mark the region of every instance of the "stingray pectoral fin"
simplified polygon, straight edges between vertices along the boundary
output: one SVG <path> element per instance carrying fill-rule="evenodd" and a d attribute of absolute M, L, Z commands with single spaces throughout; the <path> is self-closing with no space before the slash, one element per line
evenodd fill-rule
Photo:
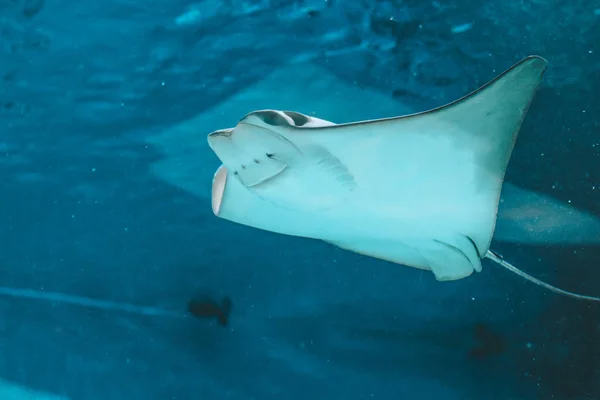
<path fill-rule="evenodd" d="M 345 124 L 315 129 L 292 128 L 287 130 L 291 134 L 304 135 L 327 148 L 347 166 L 368 202 L 374 220 L 395 222 L 396 235 L 441 241 L 454 234 L 471 238 L 480 257 L 484 257 L 490 245 L 494 231 L 499 201 L 505 174 L 520 128 L 541 81 L 548 62 L 540 57 L 532 56 L 521 61 L 484 86 L 459 100 L 434 110 L 407 116 Z"/>
<path fill-rule="evenodd" d="M 505 174 L 520 129 L 532 101 L 538 89 L 547 66 L 547 61 L 540 57 L 532 56 L 524 59 L 487 84 L 465 97 L 435 111 L 429 112 L 429 118 L 438 119 L 456 128 L 458 136 L 454 146 L 468 146 L 471 150 L 471 168 L 466 164 L 456 170 L 465 174 L 457 176 L 453 181 L 457 190 L 456 194 L 462 193 L 465 205 L 469 205 L 471 218 L 466 225 L 456 219 L 455 231 L 469 238 L 481 258 L 485 257 L 494 233 L 500 197 Z M 456 155 L 462 151 L 456 147 Z M 460 194 L 454 198 L 460 202 Z M 463 244 L 459 248 L 466 248 Z"/>

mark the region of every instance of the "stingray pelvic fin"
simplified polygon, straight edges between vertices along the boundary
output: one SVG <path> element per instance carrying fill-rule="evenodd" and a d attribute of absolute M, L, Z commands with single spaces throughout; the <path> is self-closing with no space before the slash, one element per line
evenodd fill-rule
<path fill-rule="evenodd" d="M 513 265 L 504 260 L 501 255 L 490 250 L 488 250 L 484 258 L 487 258 L 510 271 L 531 282 L 555 293 L 576 299 L 589 301 L 600 302 L 600 297 L 583 295 L 564 290 L 551 285 L 544 282 L 522 271 Z"/>

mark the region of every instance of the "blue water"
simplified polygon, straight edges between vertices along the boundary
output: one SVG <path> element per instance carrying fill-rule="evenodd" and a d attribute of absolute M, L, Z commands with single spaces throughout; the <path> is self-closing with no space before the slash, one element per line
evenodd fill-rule
<path fill-rule="evenodd" d="M 232 126 L 245 112 L 266 107 L 252 96 L 266 96 L 271 108 L 289 108 L 339 122 L 398 115 L 438 106 L 472 91 L 528 54 L 540 54 L 549 60 L 549 69 L 525 121 L 507 173 L 508 183 L 538 192 L 588 215 L 586 221 L 560 215 L 558 227 L 586 233 L 588 241 L 561 239 L 552 243 L 494 242 L 493 248 L 527 271 L 565 289 L 600 296 L 600 231 L 588 230 L 584 222 L 600 216 L 600 48 L 600 6 L 585 1 L 478 4 L 471 2 L 329 1 L 112 1 L 17 0 L 0 3 L 0 255 L 0 400 L 61 398 L 73 400 L 302 399 L 524 399 L 595 400 L 600 398 L 600 305 L 560 297 L 485 262 L 483 272 L 457 282 L 437 282 L 431 273 L 363 257 L 317 241 L 281 236 L 230 223 L 213 216 L 209 200 L 210 182 L 219 162 L 205 143 L 208 132 Z M 228 327 L 186 315 L 187 300 L 198 294 L 232 298 L 233 310 Z M 469 355 L 478 345 L 477 327 L 481 325 L 504 343 L 502 350 L 480 359 Z M 170 148 L 186 154 L 174 164 L 163 164 Z M 326 95 L 311 98 L 306 81 Z"/>

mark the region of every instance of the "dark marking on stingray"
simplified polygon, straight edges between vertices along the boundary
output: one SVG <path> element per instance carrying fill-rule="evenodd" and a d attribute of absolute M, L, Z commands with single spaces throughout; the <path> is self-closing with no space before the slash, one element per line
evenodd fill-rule
<path fill-rule="evenodd" d="M 462 235 L 465 236 L 468 241 L 472 244 L 476 251 L 479 256 L 481 257 L 481 254 L 476 244 L 473 239 L 470 236 L 466 235 Z"/>

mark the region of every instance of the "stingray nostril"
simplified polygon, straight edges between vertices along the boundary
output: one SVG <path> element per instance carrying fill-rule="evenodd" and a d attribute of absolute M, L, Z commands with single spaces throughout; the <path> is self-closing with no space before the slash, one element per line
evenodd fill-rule
<path fill-rule="evenodd" d="M 234 175 L 238 175 L 238 171 L 234 171 Z"/>
<path fill-rule="evenodd" d="M 260 164 L 260 161 L 257 159 L 252 160 L 255 162 L 253 163 Z"/>
<path fill-rule="evenodd" d="M 241 165 L 241 168 L 245 170 L 246 168 L 246 166 L 245 165 Z"/>
<path fill-rule="evenodd" d="M 271 159 L 274 157 L 274 153 L 266 153 L 266 156 Z"/>

